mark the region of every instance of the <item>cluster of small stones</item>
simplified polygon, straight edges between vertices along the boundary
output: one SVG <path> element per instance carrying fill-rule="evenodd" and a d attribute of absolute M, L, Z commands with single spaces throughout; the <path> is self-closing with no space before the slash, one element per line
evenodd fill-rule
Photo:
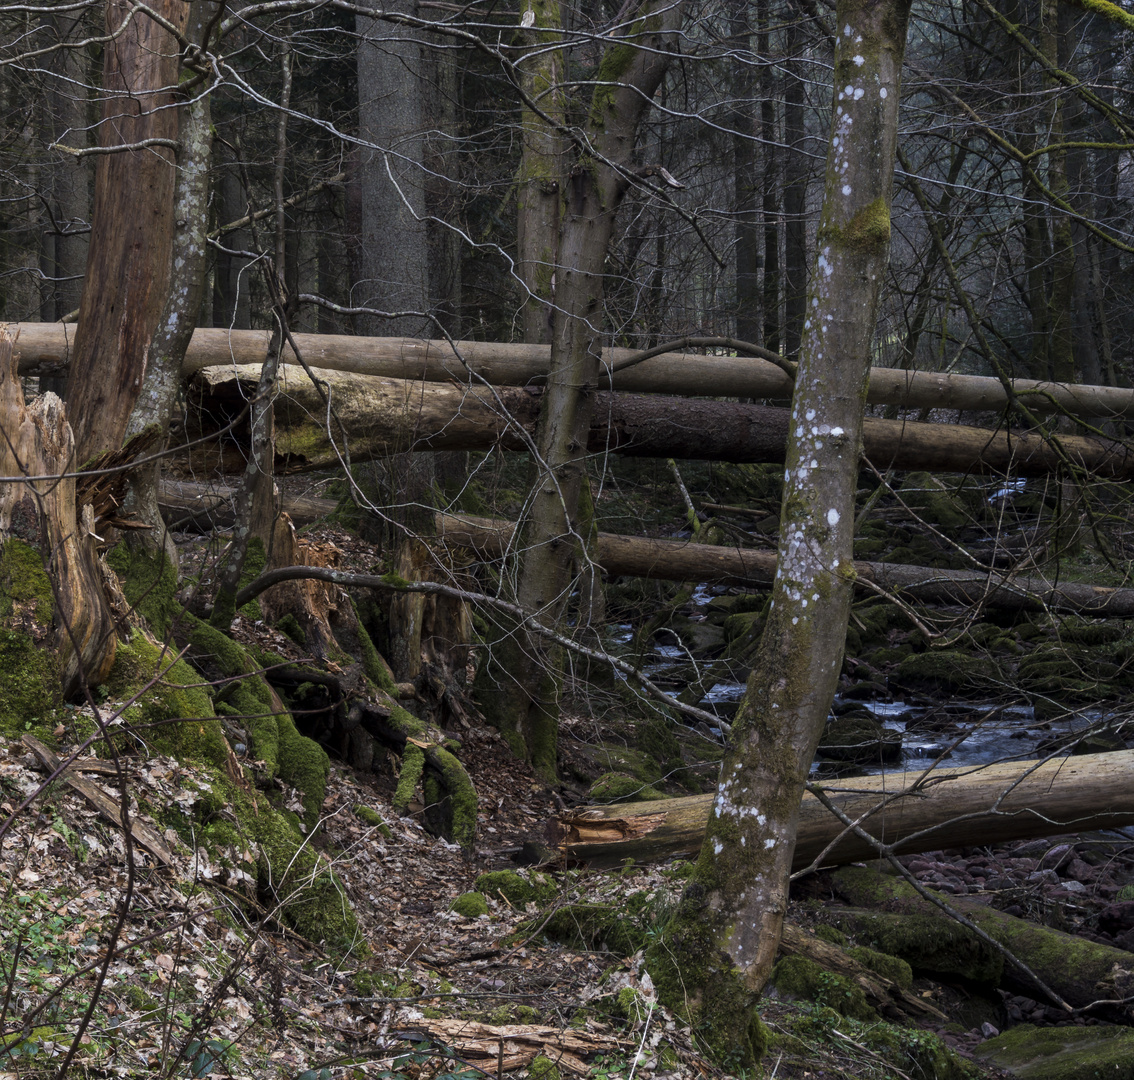
<path fill-rule="evenodd" d="M 1024 889 L 1028 895 L 1050 901 L 1071 902 L 1089 900 L 1109 902 L 1116 898 L 1123 883 L 1115 878 L 1106 865 L 1094 866 L 1084 860 L 1075 844 L 1059 844 L 1053 847 L 1046 841 L 1027 841 L 1001 855 L 982 855 L 969 857 L 935 852 L 904 857 L 899 860 L 920 882 L 941 892 L 957 895 Z M 1022 913 L 1005 907 L 1010 914 Z M 1114 870 L 1122 871 L 1120 864 Z"/>
<path fill-rule="evenodd" d="M 999 894 L 993 898 L 995 906 L 1012 916 L 1025 917 L 1034 912 L 1037 905 L 1048 905 L 1076 915 L 1084 923 L 1073 932 L 1079 937 L 1134 952 L 1134 899 L 1129 899 L 1133 874 L 1123 860 L 1107 859 L 1092 864 L 1092 844 L 1055 842 L 1032 839 L 989 854 L 967 856 L 933 852 L 904 857 L 900 860 L 919 882 L 942 893 L 955 895 L 976 894 Z M 1031 1014 L 1020 1005 L 1025 1021 Z"/>

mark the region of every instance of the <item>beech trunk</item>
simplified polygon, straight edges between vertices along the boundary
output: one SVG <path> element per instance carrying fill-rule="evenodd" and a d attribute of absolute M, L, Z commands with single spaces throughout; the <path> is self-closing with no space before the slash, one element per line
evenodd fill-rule
<path fill-rule="evenodd" d="M 706 1041 L 719 1054 L 735 1054 L 746 1067 L 763 1053 L 765 1038 L 754 1008 L 774 964 L 785 911 L 802 793 L 832 702 L 840 669 L 854 577 L 852 550 L 858 468 L 863 445 L 863 414 L 880 292 L 887 265 L 901 72 L 910 0 L 838 0 L 835 19 L 834 96 L 822 211 L 788 432 L 776 578 L 763 639 L 722 761 L 720 779 L 693 879 L 660 941 L 646 955 L 662 996 L 693 1011 Z M 700 956 L 697 974 L 674 972 L 674 956 Z"/>

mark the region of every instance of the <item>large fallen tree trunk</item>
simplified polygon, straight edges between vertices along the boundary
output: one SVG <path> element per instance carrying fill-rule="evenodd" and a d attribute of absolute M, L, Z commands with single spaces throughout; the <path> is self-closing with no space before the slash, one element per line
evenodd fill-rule
<path fill-rule="evenodd" d="M 856 907 L 831 909 L 833 923 L 883 951 L 900 956 L 918 970 L 960 975 L 955 959 L 964 955 L 955 942 L 968 939 L 968 954 L 984 968 L 978 980 L 1002 985 L 1005 979 L 1035 995 L 1038 989 L 1026 974 L 1009 966 L 971 931 L 960 926 L 935 905 L 918 895 L 909 883 L 866 867 L 845 868 L 834 874 L 833 887 L 838 896 Z M 1030 969 L 1041 985 L 1073 1008 L 1102 1007 L 1102 1012 L 1129 1024 L 1131 994 L 1134 989 L 1134 956 L 1128 951 L 1012 916 L 975 897 L 946 896 L 947 903 Z"/>
<path fill-rule="evenodd" d="M 976 605 L 1019 611 L 1056 611 L 1119 618 L 1134 618 L 1134 589 L 1108 588 L 1080 584 L 1054 583 L 1038 577 L 1014 576 L 993 571 L 959 571 L 886 563 L 855 561 L 856 585 L 862 592 L 873 593 L 880 589 L 925 603 Z M 777 563 L 776 552 L 599 533 L 593 557 L 607 575 L 725 584 L 769 586 L 774 579 Z M 436 533 L 450 544 L 471 548 L 484 559 L 501 557 L 512 536 L 513 524 L 495 519 L 438 513 Z"/>
<path fill-rule="evenodd" d="M 827 798 L 852 820 L 859 820 L 866 831 L 904 854 L 962 846 L 976 846 L 1091 829 L 1114 828 L 1134 824 L 1134 750 L 1113 753 L 993 765 L 978 769 L 935 770 L 909 794 L 900 794 L 922 774 L 890 774 L 839 781 L 822 786 Z M 560 815 L 558 847 L 566 860 L 599 867 L 693 855 L 700 849 L 712 798 L 712 794 L 658 801 L 590 807 Z M 877 857 L 871 845 L 851 833 L 826 850 L 844 831 L 844 824 L 810 793 L 803 798 L 793 866 L 797 872 L 818 860 L 823 867 Z"/>
<path fill-rule="evenodd" d="M 329 430 L 348 437 L 353 461 L 409 450 L 527 449 L 539 415 L 541 390 L 449 386 L 315 371 L 329 392 L 336 417 Z M 783 461 L 789 421 L 789 410 L 751 404 L 645 395 L 598 393 L 587 443 L 592 452 L 746 463 Z M 1134 475 L 1134 455 L 1120 442 L 1099 438 L 1060 436 L 1057 442 L 1043 434 L 867 418 L 864 430 L 864 456 L 877 468 L 993 473 L 1027 476 L 1048 474 L 1069 463 L 1101 477 L 1124 480 Z M 338 466 L 340 455 L 327 432 L 325 403 L 304 372 L 292 366 L 281 375 L 281 396 L 276 405 L 277 447 L 286 471 Z M 203 429 L 217 427 L 241 413 L 258 383 L 259 367 L 247 366 L 230 370 L 206 369 L 194 379 L 194 395 Z"/>
<path fill-rule="evenodd" d="M 538 382 L 547 372 L 550 346 L 466 341 L 450 346 L 446 341 L 297 334 L 295 338 L 307 364 L 325 369 L 399 379 L 450 382 L 482 381 L 497 386 L 524 386 Z M 613 373 L 613 389 L 630 393 L 768 398 L 790 398 L 792 381 L 777 365 L 757 358 L 669 353 Z M 939 408 L 973 411 L 1001 411 L 1009 401 L 1003 384 L 996 378 L 872 368 L 867 400 L 872 404 L 914 409 Z M 1121 388 L 1070 385 L 1030 380 L 1013 380 L 1013 392 L 1034 412 L 1064 411 L 1082 417 L 1127 418 L 1134 416 L 1134 391 Z M 267 351 L 268 331 L 197 328 L 186 355 L 184 369 L 187 376 L 206 367 L 259 363 Z M 21 374 L 54 374 L 66 368 L 69 356 L 69 328 L 60 324 L 24 323 L 21 327 Z M 632 349 L 604 349 L 603 362 L 614 367 L 635 355 Z M 282 358 L 285 365 L 298 363 L 289 347 Z"/>

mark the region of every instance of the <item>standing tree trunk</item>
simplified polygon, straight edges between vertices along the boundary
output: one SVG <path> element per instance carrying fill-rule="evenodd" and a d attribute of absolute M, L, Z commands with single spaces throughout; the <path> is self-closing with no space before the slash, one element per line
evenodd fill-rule
<path fill-rule="evenodd" d="M 585 131 L 592 153 L 579 154 L 567 180 L 560 237 L 558 278 L 552 324 L 550 371 L 535 440 L 535 478 L 528 495 L 527 516 L 520 533 L 520 561 L 510 588 L 522 610 L 554 625 L 563 613 L 587 526 L 578 519 L 592 404 L 600 379 L 604 265 L 617 209 L 626 190 L 638 123 L 660 84 L 669 61 L 670 38 L 681 25 L 682 3 L 642 0 L 625 23 L 626 33 L 607 48 L 598 70 Z M 522 626 L 505 635 L 495 646 L 494 684 L 485 688 L 486 713 L 503 732 L 515 752 L 529 760 L 543 778 L 555 777 L 561 657 Z"/>
<path fill-rule="evenodd" d="M 166 299 L 174 225 L 175 146 L 178 135 L 178 111 L 173 105 L 180 63 L 178 41 L 163 25 L 125 0 L 107 0 L 107 31 L 115 36 L 105 47 L 104 102 L 99 144 L 105 149 L 132 146 L 139 148 L 102 154 L 97 160 L 90 250 L 67 389 L 68 417 L 74 429 L 77 462 L 120 447 L 127 421 L 142 388 L 153 337 Z M 154 0 L 151 10 L 183 34 L 188 22 L 189 5 L 178 0 Z"/>
<path fill-rule="evenodd" d="M 713 1050 L 748 1065 L 763 1052 L 766 1037 L 753 1008 L 774 963 L 783 920 L 803 786 L 829 712 L 839 674 L 854 577 L 852 551 L 855 494 L 867 379 L 881 284 L 887 264 L 900 78 L 910 0 L 839 0 L 836 20 L 835 97 L 815 274 L 811 288 L 793 400 L 782 509 L 777 571 L 767 627 L 722 764 L 719 786 L 694 878 L 661 942 L 650 950 L 651 969 L 663 1000 L 691 1012 Z"/>
<path fill-rule="evenodd" d="M 520 30 L 524 43 L 530 45 L 530 51 L 516 63 L 523 91 L 539 112 L 521 102 L 522 155 L 517 183 L 517 272 L 523 288 L 522 309 L 523 340 L 528 343 L 548 344 L 551 340 L 552 304 L 557 263 L 564 153 L 563 139 L 556 125 L 566 122 L 566 101 L 563 86 L 563 60 L 560 19 L 560 0 L 526 0 L 524 11 L 532 15 L 531 26 Z"/>
<path fill-rule="evenodd" d="M 809 168 L 804 143 L 806 135 L 805 116 L 805 70 L 799 54 L 803 48 L 803 35 L 798 18 L 792 17 L 788 23 L 785 46 L 788 59 L 785 64 L 784 113 L 784 175 L 783 210 L 785 225 L 784 311 L 784 356 L 794 360 L 798 354 L 806 315 L 807 263 L 806 192 Z"/>

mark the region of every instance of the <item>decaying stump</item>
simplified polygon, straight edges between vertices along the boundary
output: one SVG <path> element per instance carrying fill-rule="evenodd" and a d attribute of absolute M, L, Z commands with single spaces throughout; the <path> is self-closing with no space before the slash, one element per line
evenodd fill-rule
<path fill-rule="evenodd" d="M 6 631 L 3 653 L 6 678 L 23 694 L 39 698 L 38 709 L 76 693 L 84 683 L 95 686 L 107 675 L 115 657 L 116 631 L 105 588 L 110 573 L 99 559 L 94 513 L 90 505 L 77 506 L 75 478 L 60 475 L 75 469 L 73 436 L 63 401 L 50 392 L 26 406 L 16 367 L 15 338 L 6 323 L 0 329 L 0 478 L 26 478 L 0 484 L 0 622 Z"/>
<path fill-rule="evenodd" d="M 456 744 L 433 726 L 412 714 L 398 702 L 399 689 L 385 660 L 375 650 L 345 590 L 331 583 L 305 579 L 280 583 L 261 593 L 260 602 L 265 621 L 274 624 L 287 615 L 295 620 L 313 664 L 266 673 L 270 681 L 295 684 L 312 683 L 323 686 L 332 700 L 326 737 L 344 759 L 359 768 L 371 768 L 375 741 L 388 747 L 404 759 L 394 809 L 406 813 L 420 779 L 424 800 L 426 824 L 434 831 L 469 849 L 475 834 L 477 806 L 475 788 L 453 751 Z M 282 566 L 337 566 L 340 553 L 332 544 L 314 542 L 297 537 L 289 519 L 283 514 L 274 529 L 267 570 Z"/>

